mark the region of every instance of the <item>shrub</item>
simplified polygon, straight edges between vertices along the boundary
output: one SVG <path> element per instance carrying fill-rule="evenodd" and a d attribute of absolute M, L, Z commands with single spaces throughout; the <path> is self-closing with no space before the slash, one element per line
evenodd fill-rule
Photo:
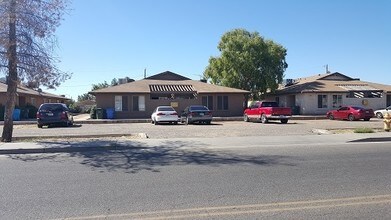
<path fill-rule="evenodd" d="M 90 111 L 90 118 L 92 119 L 96 119 L 96 106 L 92 106 L 94 107 L 91 107 L 89 113 Z"/>
<path fill-rule="evenodd" d="M 371 128 L 356 128 L 355 130 L 354 128 L 354 133 L 374 133 L 374 130 Z"/>

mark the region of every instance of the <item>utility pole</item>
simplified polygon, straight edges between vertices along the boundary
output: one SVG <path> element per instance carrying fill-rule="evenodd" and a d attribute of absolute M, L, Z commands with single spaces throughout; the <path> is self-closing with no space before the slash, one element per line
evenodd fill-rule
<path fill-rule="evenodd" d="M 328 65 L 327 63 L 324 67 L 326 68 L 326 73 L 330 73 L 328 66 Z"/>

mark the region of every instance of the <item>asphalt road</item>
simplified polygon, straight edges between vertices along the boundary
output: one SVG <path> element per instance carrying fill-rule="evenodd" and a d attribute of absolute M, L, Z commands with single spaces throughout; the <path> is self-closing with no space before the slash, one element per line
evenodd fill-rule
<path fill-rule="evenodd" d="M 310 135 L 301 137 L 292 143 L 291 136 L 251 137 L 220 137 L 200 139 L 149 139 L 128 141 L 129 149 L 117 151 L 88 151 L 68 153 L 46 154 L 0 155 L 0 219 L 164 219 L 253 219 L 257 218 L 276 219 L 391 219 L 391 146 L 388 139 L 370 139 L 357 135 L 341 135 L 320 136 Z M 264 126 L 258 123 L 253 126 Z"/>

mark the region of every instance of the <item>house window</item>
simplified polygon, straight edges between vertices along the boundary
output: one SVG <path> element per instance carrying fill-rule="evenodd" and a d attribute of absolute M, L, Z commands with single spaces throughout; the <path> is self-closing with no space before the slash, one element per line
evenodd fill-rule
<path fill-rule="evenodd" d="M 128 111 L 128 96 L 115 96 L 115 111 Z"/>
<path fill-rule="evenodd" d="M 228 96 L 217 96 L 217 109 L 220 110 L 228 110 Z"/>
<path fill-rule="evenodd" d="M 133 96 L 133 111 L 145 111 L 145 96 Z"/>
<path fill-rule="evenodd" d="M 340 108 L 338 107 L 342 106 L 342 95 L 333 95 L 333 108 Z"/>
<path fill-rule="evenodd" d="M 34 107 L 36 104 L 36 99 L 35 98 L 31 98 L 31 103 Z"/>
<path fill-rule="evenodd" d="M 115 96 L 115 111 L 122 111 L 122 96 Z"/>
<path fill-rule="evenodd" d="M 213 110 L 213 96 L 202 96 L 202 105 L 206 106 L 208 109 Z"/>
<path fill-rule="evenodd" d="M 327 108 L 328 104 L 327 106 L 327 95 L 318 95 L 318 108 Z"/>
<path fill-rule="evenodd" d="M 128 111 L 129 110 L 128 107 L 128 96 L 122 96 L 122 111 Z"/>

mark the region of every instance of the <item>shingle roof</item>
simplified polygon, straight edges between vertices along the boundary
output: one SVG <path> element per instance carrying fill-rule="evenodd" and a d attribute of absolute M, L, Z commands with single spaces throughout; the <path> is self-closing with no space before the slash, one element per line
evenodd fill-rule
<path fill-rule="evenodd" d="M 41 92 L 22 86 L 23 85 L 18 85 L 17 89 L 17 93 L 26 94 L 30 95 L 41 96 L 50 98 L 54 98 L 66 100 L 68 100 L 70 99 L 62 96 L 61 96 L 49 93 L 42 91 Z M 6 93 L 7 91 L 7 84 L 0 82 L 0 93 Z"/>
<path fill-rule="evenodd" d="M 285 87 L 281 87 L 275 92 L 278 94 L 292 94 L 297 93 L 320 92 L 337 92 L 360 91 L 383 91 L 391 93 L 391 85 L 386 85 L 368 82 L 362 81 L 358 79 L 351 78 L 347 76 L 340 73 L 330 73 L 328 74 L 320 74 L 313 76 L 302 78 L 296 79 L 293 84 Z"/>
<path fill-rule="evenodd" d="M 250 93 L 249 91 L 238 89 L 221 86 L 211 84 L 195 80 L 164 80 L 156 79 L 156 77 L 149 77 L 149 78 L 128 83 L 101 89 L 88 92 L 91 94 L 118 93 L 116 94 L 125 93 L 151 93 L 160 91 L 163 92 L 169 92 L 170 88 L 174 91 L 183 92 L 187 91 L 192 92 L 196 91 L 198 93 L 242 93 L 246 94 Z M 165 74 L 165 79 L 167 76 Z M 174 74 L 178 76 L 180 75 Z"/>

